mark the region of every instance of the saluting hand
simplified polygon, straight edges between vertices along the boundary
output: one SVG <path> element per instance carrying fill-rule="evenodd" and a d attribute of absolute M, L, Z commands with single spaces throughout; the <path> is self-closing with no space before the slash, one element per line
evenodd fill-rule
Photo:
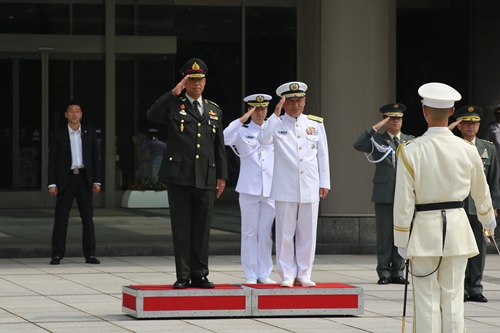
<path fill-rule="evenodd" d="M 373 129 L 374 127 L 375 131 L 377 131 L 383 126 L 387 123 L 390 118 L 391 117 L 386 117 L 384 118 L 380 121 L 374 125 L 373 124 Z"/>
<path fill-rule="evenodd" d="M 172 90 L 173 95 L 177 96 L 180 95 L 185 87 L 185 82 L 189 79 L 189 75 L 186 75 Z"/>
<path fill-rule="evenodd" d="M 281 110 L 286 99 L 287 98 L 283 96 L 280 100 L 278 104 L 276 105 L 275 109 L 274 114 L 279 117 L 281 114 Z"/>
<path fill-rule="evenodd" d="M 455 121 L 448 125 L 448 129 L 451 130 L 453 130 L 460 122 L 461 124 L 462 119 L 459 119 Z"/>
<path fill-rule="evenodd" d="M 256 107 L 251 107 L 253 108 L 248 109 L 248 111 L 239 118 L 240 122 L 243 124 L 250 118 L 251 114 L 255 111 Z"/>

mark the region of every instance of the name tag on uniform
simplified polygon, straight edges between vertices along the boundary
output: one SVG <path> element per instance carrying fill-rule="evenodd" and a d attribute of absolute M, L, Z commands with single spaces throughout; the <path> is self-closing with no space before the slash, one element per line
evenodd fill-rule
<path fill-rule="evenodd" d="M 287 133 L 287 131 L 278 131 L 278 134 L 281 134 L 286 135 Z"/>
<path fill-rule="evenodd" d="M 250 139 L 254 139 L 256 137 L 249 135 L 247 135 L 246 138 Z"/>

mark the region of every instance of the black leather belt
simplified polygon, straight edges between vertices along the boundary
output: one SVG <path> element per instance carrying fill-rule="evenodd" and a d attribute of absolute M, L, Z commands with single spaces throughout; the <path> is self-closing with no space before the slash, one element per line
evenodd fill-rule
<path fill-rule="evenodd" d="M 71 173 L 72 173 L 76 175 L 81 173 L 85 171 L 85 168 L 74 168 L 76 169 L 71 169 Z"/>
<path fill-rule="evenodd" d="M 447 226 L 446 209 L 456 209 L 464 207 L 464 201 L 458 201 L 456 202 L 443 202 L 437 203 L 423 204 L 415 205 L 415 209 L 418 211 L 425 211 L 440 210 L 442 219 L 442 250 L 444 254 L 444 252 L 446 233 Z M 438 263 L 436 268 L 431 272 L 427 274 L 423 275 L 416 275 L 410 272 L 414 277 L 420 277 L 420 278 L 429 276 L 436 272 L 439 268 L 442 260 L 442 256 L 441 256 Z"/>
<path fill-rule="evenodd" d="M 464 206 L 464 202 L 462 201 L 458 201 L 454 202 L 441 202 L 437 203 L 421 204 L 415 205 L 416 210 L 419 211 L 426 211 L 439 210 L 454 209 L 463 208 Z"/>

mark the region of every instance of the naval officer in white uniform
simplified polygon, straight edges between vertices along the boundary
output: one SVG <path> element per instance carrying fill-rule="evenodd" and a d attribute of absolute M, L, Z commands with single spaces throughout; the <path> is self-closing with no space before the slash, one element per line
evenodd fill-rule
<path fill-rule="evenodd" d="M 303 114 L 306 101 L 306 95 L 307 85 L 301 82 L 288 82 L 278 87 L 275 93 L 282 98 L 277 105 L 274 112 L 262 127 L 258 137 L 261 144 L 274 144 L 275 154 L 274 173 L 271 191 L 271 198 L 275 200 L 276 222 L 276 261 L 279 273 L 282 279 L 281 287 L 290 287 L 297 285 L 313 288 L 316 284 L 311 279 L 312 268 L 315 254 L 318 211 L 320 198 L 325 198 L 330 188 L 330 177 L 327 139 L 322 118 L 316 116 Z M 280 117 L 282 107 L 286 113 Z"/>
<path fill-rule="evenodd" d="M 269 277 L 273 269 L 272 252 L 272 228 L 275 216 L 274 209 L 274 200 L 269 198 L 273 174 L 274 158 L 274 145 L 261 145 L 258 141 L 257 137 L 266 118 L 269 102 L 272 98 L 269 94 L 254 94 L 244 98 L 249 110 L 239 118 L 231 122 L 224 132 L 224 138 L 225 144 L 231 147 L 240 160 L 240 170 L 236 190 L 239 194 L 239 201 L 241 213 L 241 260 L 247 284 L 263 283 L 272 284 L 277 283 Z M 250 117 L 251 121 L 247 124 Z"/>
<path fill-rule="evenodd" d="M 448 119 L 454 112 L 454 102 L 461 99 L 460 94 L 453 88 L 444 84 L 432 82 L 421 86 L 418 91 L 423 100 L 423 112 L 429 129 L 420 137 L 399 146 L 397 152 L 398 158 L 394 207 L 394 241 L 402 257 L 410 259 L 410 266 L 413 276 L 415 314 L 413 331 L 418 333 L 465 332 L 463 295 L 465 272 L 468 258 L 479 253 L 467 215 L 463 208 L 463 202 L 470 193 L 476 207 L 478 220 L 493 234 L 496 223 L 489 188 L 483 170 L 483 164 L 475 146 L 456 136 L 448 129 Z"/>

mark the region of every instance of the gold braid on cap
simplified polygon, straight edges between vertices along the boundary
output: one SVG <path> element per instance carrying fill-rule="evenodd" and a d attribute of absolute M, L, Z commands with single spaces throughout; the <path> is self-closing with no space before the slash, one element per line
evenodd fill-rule
<path fill-rule="evenodd" d="M 465 122 L 480 122 L 481 120 L 482 119 L 478 116 L 462 116 L 464 117 L 460 117 L 456 118 L 459 119 Z"/>
<path fill-rule="evenodd" d="M 267 107 L 269 104 L 270 103 L 266 101 L 266 102 L 259 103 L 257 102 L 248 102 L 246 103 L 250 106 L 257 107 Z"/>

